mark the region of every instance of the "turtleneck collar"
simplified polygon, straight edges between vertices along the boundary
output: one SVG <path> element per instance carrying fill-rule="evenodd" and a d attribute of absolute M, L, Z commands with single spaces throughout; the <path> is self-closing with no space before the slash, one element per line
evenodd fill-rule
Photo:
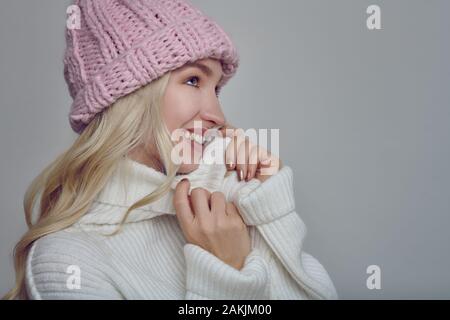
<path fill-rule="evenodd" d="M 98 195 L 89 211 L 79 220 L 79 224 L 117 224 L 121 222 L 127 209 L 134 203 L 153 192 L 167 179 L 166 175 L 148 166 L 135 161 L 129 158 L 124 158 L 122 162 L 116 169 L 105 186 Z M 173 203 L 174 190 L 177 184 L 184 178 L 188 178 L 191 184 L 189 192 L 196 187 L 202 187 L 211 192 L 216 191 L 223 192 L 227 201 L 232 201 L 241 187 L 247 185 L 248 192 L 262 183 L 257 179 L 253 179 L 249 182 L 239 181 L 236 171 L 230 171 L 226 177 L 227 170 L 224 163 L 213 163 L 209 161 L 218 155 L 223 156 L 224 149 L 214 155 L 208 151 L 215 148 L 214 144 L 223 143 L 218 138 L 205 149 L 205 154 L 197 169 L 188 174 L 176 176 L 169 191 L 159 199 L 149 204 L 133 210 L 127 218 L 126 223 L 150 219 L 165 214 L 176 215 Z M 227 147 L 229 140 L 222 146 Z"/>

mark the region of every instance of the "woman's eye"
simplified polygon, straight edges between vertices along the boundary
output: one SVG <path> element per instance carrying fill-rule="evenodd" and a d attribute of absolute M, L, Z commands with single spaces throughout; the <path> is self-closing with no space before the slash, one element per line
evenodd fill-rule
<path fill-rule="evenodd" d="M 190 77 L 186 82 L 187 83 L 192 83 L 194 84 L 189 84 L 196 87 L 198 87 L 199 77 L 197 76 L 192 76 L 194 77 Z M 217 97 L 219 97 L 220 89 L 222 89 L 218 86 L 216 86 L 215 89 L 215 93 Z"/>
<path fill-rule="evenodd" d="M 195 79 L 195 84 L 192 85 L 194 86 L 198 86 L 198 82 L 199 78 L 196 76 L 192 76 L 194 77 L 189 78 L 187 82 L 189 82 L 194 79 Z"/>

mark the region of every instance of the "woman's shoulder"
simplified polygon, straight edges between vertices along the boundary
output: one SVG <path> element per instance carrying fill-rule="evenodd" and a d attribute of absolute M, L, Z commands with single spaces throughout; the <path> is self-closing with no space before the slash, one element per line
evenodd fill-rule
<path fill-rule="evenodd" d="M 28 295 L 32 299 L 77 299 L 120 298 L 120 293 L 116 290 L 111 278 L 112 272 L 108 262 L 108 256 L 98 237 L 93 234 L 68 228 L 47 235 L 35 241 L 30 250 L 27 257 L 25 273 L 25 283 Z"/>
<path fill-rule="evenodd" d="M 33 299 L 39 299 L 45 296 L 52 298 L 59 298 L 53 295 L 63 292 L 72 294 L 81 294 L 79 290 L 72 291 L 71 288 L 76 288 L 77 281 L 77 277 L 82 277 L 85 283 L 91 279 L 97 279 L 96 282 L 101 283 L 100 279 L 106 280 L 105 267 L 107 264 L 107 257 L 99 244 L 98 239 L 92 234 L 70 228 L 68 228 L 44 236 L 35 241 L 31 247 L 26 260 L 25 278 L 28 295 Z"/>
<path fill-rule="evenodd" d="M 98 261 L 101 255 L 96 245 L 95 237 L 87 232 L 77 231 L 69 228 L 48 234 L 34 241 L 27 256 L 27 266 L 30 271 L 54 270 L 61 271 L 60 268 L 64 265 L 76 265 L 94 259 Z"/>

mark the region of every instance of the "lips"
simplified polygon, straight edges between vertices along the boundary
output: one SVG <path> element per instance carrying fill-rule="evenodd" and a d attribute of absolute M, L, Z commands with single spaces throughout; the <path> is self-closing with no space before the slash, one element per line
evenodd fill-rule
<path fill-rule="evenodd" d="M 199 146 L 204 148 L 212 142 L 217 135 L 217 131 L 218 131 L 216 127 L 212 128 L 197 128 L 196 131 L 198 131 L 202 129 L 200 133 L 200 134 L 194 131 L 194 128 L 185 129 L 187 132 L 194 133 L 198 135 L 201 135 L 204 140 L 204 143 L 200 143 L 196 140 L 194 139 L 190 141 L 191 143 L 191 147 Z"/>

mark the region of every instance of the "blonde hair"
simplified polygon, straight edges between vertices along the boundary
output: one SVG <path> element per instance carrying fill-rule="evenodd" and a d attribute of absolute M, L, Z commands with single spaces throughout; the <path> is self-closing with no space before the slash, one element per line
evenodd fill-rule
<path fill-rule="evenodd" d="M 70 147 L 45 168 L 31 183 L 24 196 L 24 211 L 28 230 L 14 247 L 15 286 L 2 299 L 28 299 L 25 283 L 25 273 L 27 254 L 33 243 L 41 237 L 69 227 L 79 220 L 89 209 L 94 199 L 104 186 L 111 175 L 135 147 L 143 146 L 148 151 L 150 140 L 160 156 L 158 162 L 165 171 L 168 179 L 153 192 L 136 202 L 128 208 L 119 227 L 111 236 L 119 232 L 129 213 L 135 209 L 155 201 L 167 193 L 179 167 L 169 160 L 173 145 L 170 135 L 161 118 L 160 106 L 171 72 L 169 72 L 147 85 L 121 98 L 94 118 Z M 37 219 L 33 224 L 33 211 L 37 199 L 39 199 Z"/>

